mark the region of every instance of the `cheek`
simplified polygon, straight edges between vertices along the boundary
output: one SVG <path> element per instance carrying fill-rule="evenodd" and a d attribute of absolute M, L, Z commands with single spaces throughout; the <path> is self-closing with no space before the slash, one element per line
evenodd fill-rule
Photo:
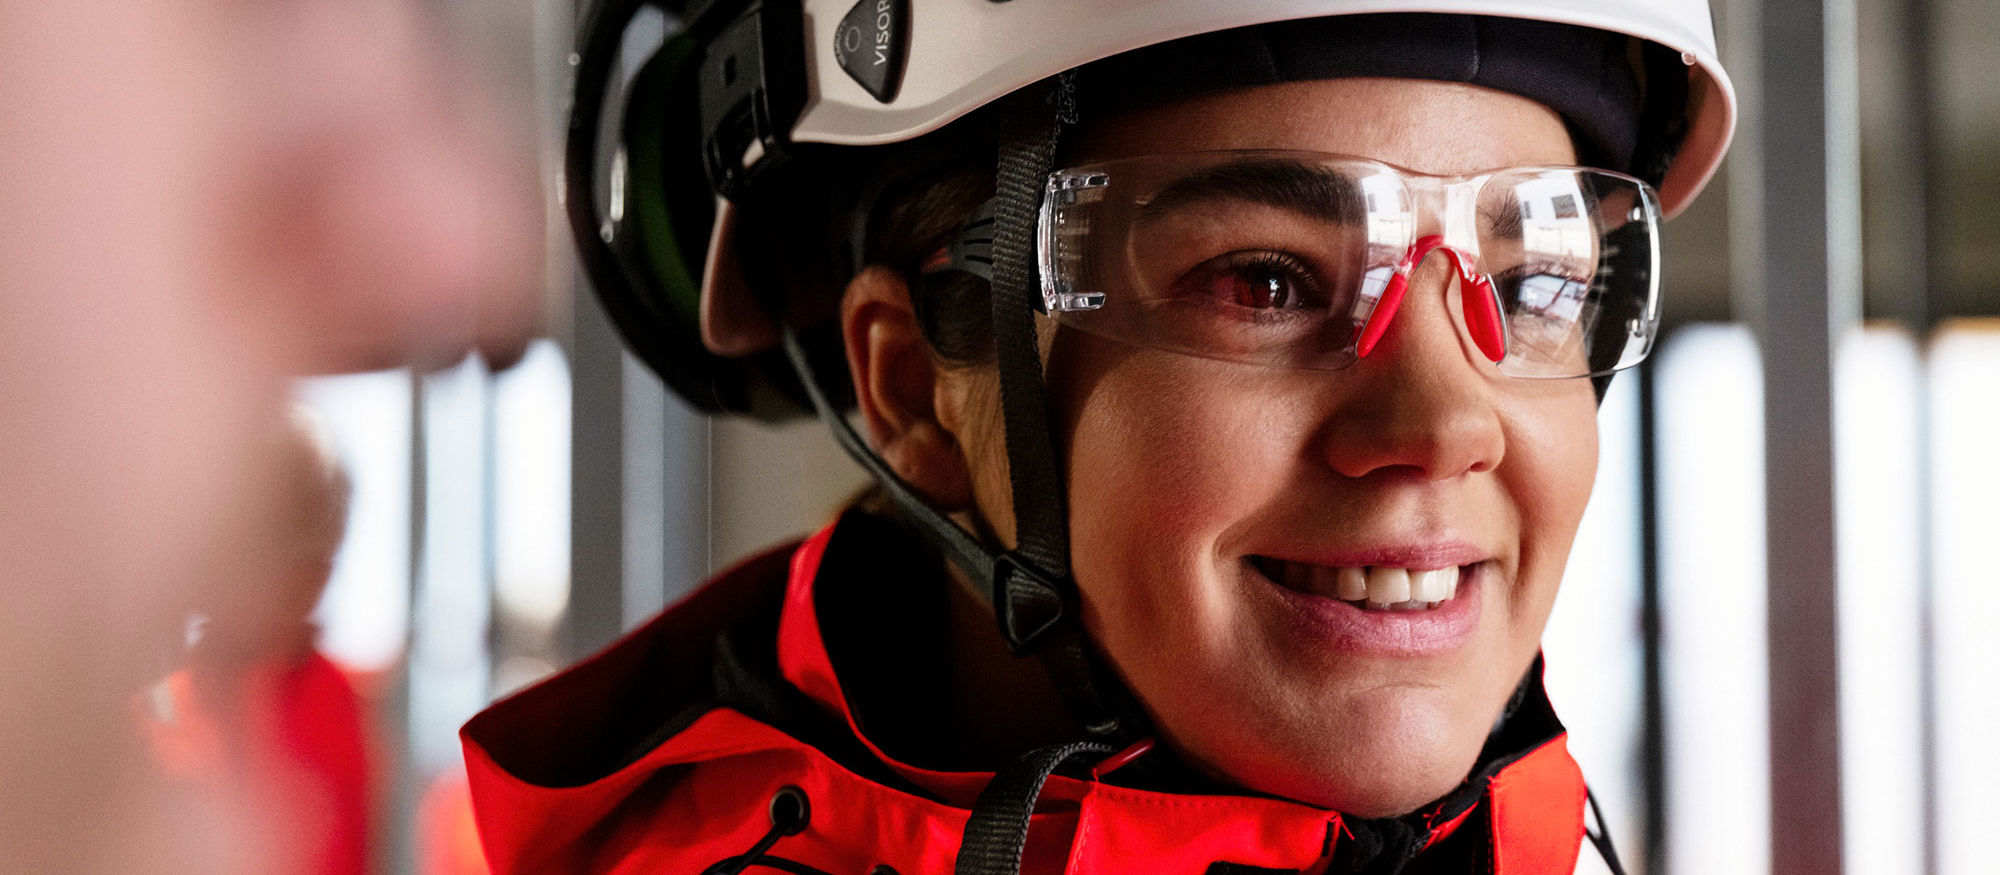
<path fill-rule="evenodd" d="M 1072 493 L 1079 517 L 1110 543 L 1199 538 L 1213 517 L 1230 507 L 1255 498 L 1256 473 L 1270 464 L 1268 448 L 1259 444 L 1260 434 L 1227 414 L 1230 406 L 1173 385 L 1152 384 L 1150 392 L 1140 394 L 1135 386 L 1111 385 L 1092 399 L 1072 433 L 1069 453 Z"/>
<path fill-rule="evenodd" d="M 1058 358 L 1069 392 L 1058 400 L 1065 439 L 1073 560 L 1092 634 L 1128 675 L 1167 665 L 1186 667 L 1240 660 L 1246 639 L 1231 633 L 1240 626 L 1244 602 L 1231 589 L 1239 583 L 1219 564 L 1217 543 L 1297 477 L 1291 467 L 1304 427 L 1291 425 L 1297 403 L 1245 382 L 1229 368 L 1182 356 L 1114 348 L 1102 359 L 1083 351 L 1071 359 Z"/>
<path fill-rule="evenodd" d="M 1515 613 L 1514 636 L 1531 646 L 1539 637 L 1563 578 L 1573 541 L 1594 486 L 1598 454 L 1598 436 L 1594 396 L 1585 388 L 1580 397 L 1572 391 L 1553 398 L 1539 399 L 1509 419 L 1509 459 L 1502 481 L 1515 511 L 1520 515 L 1520 565 L 1510 605 Z"/>

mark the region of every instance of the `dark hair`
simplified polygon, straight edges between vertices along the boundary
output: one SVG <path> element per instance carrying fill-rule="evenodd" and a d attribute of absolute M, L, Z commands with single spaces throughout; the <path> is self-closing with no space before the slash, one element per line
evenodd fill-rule
<path fill-rule="evenodd" d="M 965 224 L 994 191 L 996 150 L 986 113 L 976 112 L 933 133 L 902 143 L 870 147 L 815 147 L 800 150 L 811 157 L 786 170 L 798 178 L 765 187 L 739 210 L 738 250 L 745 253 L 784 253 L 783 257 L 744 258 L 744 275 L 766 311 L 804 330 L 835 321 L 846 284 L 865 267 L 879 265 L 897 272 L 907 284 L 923 335 L 943 364 L 968 367 L 992 360 L 988 282 L 957 271 L 924 273 L 924 262 L 958 236 Z"/>
<path fill-rule="evenodd" d="M 992 197 L 995 185 L 991 161 L 982 164 L 975 156 L 966 156 L 957 165 L 889 185 L 868 215 L 862 263 L 883 265 L 899 273 L 907 282 L 920 329 L 938 359 L 951 366 L 972 366 L 992 361 L 993 353 L 990 317 L 990 285 L 985 279 L 956 270 L 926 272 L 923 266 L 934 254 L 952 242 L 979 206 Z"/>

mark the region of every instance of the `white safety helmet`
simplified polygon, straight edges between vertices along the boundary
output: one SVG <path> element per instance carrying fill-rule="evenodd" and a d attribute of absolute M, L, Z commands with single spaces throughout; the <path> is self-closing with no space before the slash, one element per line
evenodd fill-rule
<path fill-rule="evenodd" d="M 1197 0 L 920 0 L 807 0 L 803 5 L 809 68 L 807 97 L 788 136 L 792 142 L 874 146 L 907 140 L 936 129 L 1029 84 L 1110 56 L 1189 36 L 1247 26 L 1307 18 L 1380 13 L 1452 13 L 1564 23 L 1636 37 L 1678 51 L 1689 73 L 1688 130 L 1672 170 L 1659 185 L 1664 212 L 1674 216 L 1697 194 L 1718 167 L 1733 130 L 1736 104 L 1729 81 L 1718 60 L 1710 12 L 1705 0 Z M 882 87 L 894 73 L 902 49 L 900 87 Z"/>

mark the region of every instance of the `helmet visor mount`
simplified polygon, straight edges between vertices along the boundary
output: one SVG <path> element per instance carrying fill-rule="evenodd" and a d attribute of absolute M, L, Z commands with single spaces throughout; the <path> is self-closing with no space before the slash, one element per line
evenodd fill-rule
<path fill-rule="evenodd" d="M 1411 279 L 1440 256 L 1456 278 L 1441 290 L 1476 359 L 1518 378 L 1603 376 L 1643 361 L 1658 329 L 1658 197 L 1647 183 L 1619 173 L 1575 167 L 1514 167 L 1458 177 L 1427 176 L 1368 159 L 1308 152 L 1218 151 L 1124 159 L 1061 170 L 1050 175 L 1039 223 L 1038 246 L 1044 308 L 1061 325 L 1128 344 L 1219 360 L 1283 368 L 1338 371 L 1370 355 L 1388 330 L 1408 293 L 1435 294 L 1434 286 Z"/>

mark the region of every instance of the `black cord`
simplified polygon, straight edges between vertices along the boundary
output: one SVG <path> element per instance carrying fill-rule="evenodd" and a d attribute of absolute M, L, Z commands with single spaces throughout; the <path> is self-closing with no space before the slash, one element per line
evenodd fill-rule
<path fill-rule="evenodd" d="M 769 855 L 768 851 L 778 840 L 801 833 L 810 822 L 811 806 L 808 797 L 800 788 L 788 785 L 779 789 L 769 803 L 769 816 L 773 826 L 745 853 L 719 861 L 705 869 L 703 875 L 738 875 L 752 866 L 761 866 L 804 875 L 831 875 L 822 870 L 794 861 Z"/>
<path fill-rule="evenodd" d="M 765 854 L 760 854 L 753 858 L 748 855 L 729 858 L 716 864 L 706 871 L 704 875 L 735 875 L 753 867 L 760 867 L 774 869 L 799 875 L 832 875 L 824 870 L 794 861 Z"/>
<path fill-rule="evenodd" d="M 781 341 L 785 353 L 791 361 L 812 406 L 832 432 L 838 445 L 870 474 L 937 548 L 981 586 L 990 587 L 998 557 L 964 529 L 932 507 L 875 452 L 831 403 L 811 366 L 802 340 L 789 324 L 781 327 Z"/>
<path fill-rule="evenodd" d="M 1612 841 L 1599 804 L 1592 791 L 1586 786 L 1586 799 L 1597 828 L 1594 832 L 1587 827 L 1585 833 L 1613 875 L 1626 875 Z"/>

